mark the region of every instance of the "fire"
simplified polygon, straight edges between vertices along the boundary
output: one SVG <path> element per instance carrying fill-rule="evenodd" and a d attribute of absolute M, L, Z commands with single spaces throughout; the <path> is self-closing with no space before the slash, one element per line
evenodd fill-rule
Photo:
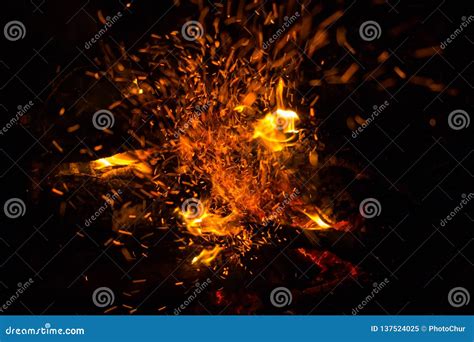
<path fill-rule="evenodd" d="M 304 211 L 302 211 L 305 215 L 311 219 L 310 224 L 306 226 L 305 225 L 305 229 L 310 230 L 319 230 L 326 229 L 330 228 L 334 226 L 334 223 L 330 221 L 328 217 L 321 213 L 317 212 L 311 213 L 311 214 Z M 316 223 L 316 226 L 314 226 L 314 223 Z"/>
<path fill-rule="evenodd" d="M 106 53 L 99 64 L 103 70 L 87 73 L 98 80 L 103 77 L 114 84 L 121 94 L 108 94 L 96 105 L 106 106 L 122 118 L 113 131 L 107 130 L 99 146 L 80 150 L 85 155 L 112 149 L 122 136 L 129 136 L 125 144 L 133 149 L 86 163 L 71 163 L 56 172 L 69 177 L 63 182 L 56 182 L 53 194 L 67 198 L 71 190 L 70 175 L 91 176 L 100 183 L 98 189 L 123 187 L 127 192 L 113 207 L 111 238 L 105 244 L 121 250 L 127 260 L 135 262 L 158 248 L 167 257 L 170 253 L 179 262 L 190 253 L 185 275 L 177 285 L 188 281 L 207 265 L 222 279 L 241 280 L 243 272 L 261 276 L 271 285 L 293 278 L 293 267 L 289 271 L 277 261 L 267 270 L 274 253 L 288 248 L 290 259 L 299 254 L 297 261 L 310 262 L 317 266 L 317 275 L 311 280 L 315 294 L 332 281 L 331 288 L 338 286 L 347 275 L 356 276 L 359 270 L 333 253 L 340 250 L 331 242 L 347 237 L 344 232 L 360 228 L 353 188 L 337 184 L 354 173 L 354 181 L 366 175 L 353 160 L 345 161 L 349 147 L 330 144 L 332 138 L 344 138 L 338 121 L 347 116 L 347 126 L 353 131 L 364 122 L 360 106 L 350 111 L 350 105 L 332 107 L 333 97 L 358 89 L 356 81 L 383 89 L 394 87 L 399 79 L 434 89 L 442 87 L 431 79 L 415 76 L 387 62 L 391 54 L 385 51 L 376 59 L 375 49 L 367 58 L 366 68 L 361 68 L 346 55 L 357 56 L 356 46 L 351 46 L 354 34 L 346 35 L 343 2 L 328 6 L 319 2 L 279 1 L 275 2 L 231 0 L 220 4 L 203 1 L 191 1 L 196 7 L 193 21 L 199 20 L 201 34 L 195 39 L 183 36 L 182 26 L 176 25 L 176 31 L 151 35 L 137 52 L 114 44 L 103 49 Z M 242 303 L 247 298 L 217 290 L 217 304 Z M 100 95 L 94 91 L 87 105 L 76 106 L 82 115 Z M 67 206 L 79 207 L 85 200 L 64 200 L 63 212 Z M 331 178 L 331 173 L 348 168 L 355 172 Z M 337 136 L 332 131 L 319 140 L 319 130 L 335 127 Z M 328 17 L 324 17 L 327 7 L 340 9 Z M 67 151 L 56 140 L 53 144 L 61 154 Z M 344 251 L 356 246 L 342 239 Z M 276 31 L 280 37 L 271 44 L 266 44 Z M 298 295 L 310 291 L 298 285 Z M 69 134 L 78 130 L 77 124 L 68 128 Z M 106 105 L 102 102 L 113 96 L 115 101 Z M 182 206 L 190 199 L 196 207 Z M 112 134 L 121 134 L 117 139 L 107 139 Z M 322 184 L 329 177 L 335 184 Z M 244 288 L 258 288 L 257 282 Z M 331 117 L 331 124 L 320 125 Z M 269 248 L 258 254 L 262 246 Z M 351 260 L 349 253 L 340 253 Z M 123 121 L 128 116 L 128 127 Z"/>
<path fill-rule="evenodd" d="M 91 166 L 96 170 L 102 170 L 117 167 L 130 166 L 138 171 L 149 175 L 152 171 L 151 167 L 146 163 L 146 159 L 150 153 L 145 151 L 135 150 L 137 151 L 120 153 L 106 158 L 102 158 L 91 162 Z"/>
<path fill-rule="evenodd" d="M 253 134 L 253 139 L 261 138 L 263 142 L 271 151 L 276 152 L 282 151 L 286 147 L 294 145 L 297 131 L 295 122 L 299 120 L 298 114 L 291 110 L 284 109 L 283 93 L 284 87 L 284 83 L 282 79 L 280 79 L 276 91 L 276 97 L 277 109 L 272 113 L 266 114 L 264 118 L 258 121 Z"/>
<path fill-rule="evenodd" d="M 193 264 L 198 263 L 200 263 L 206 265 L 210 265 L 213 260 L 217 257 L 222 250 L 223 249 L 219 246 L 215 246 L 215 247 L 209 250 L 207 249 L 202 250 L 198 256 L 194 257 L 191 263 Z"/>
<path fill-rule="evenodd" d="M 195 236 L 202 236 L 206 234 L 213 234 L 218 236 L 234 235 L 240 233 L 240 228 L 235 221 L 234 223 L 235 217 L 231 214 L 226 216 L 222 216 L 215 214 L 211 213 L 204 209 L 204 211 L 197 217 L 193 214 L 190 215 L 189 212 L 185 212 L 182 214 L 188 231 Z"/>
<path fill-rule="evenodd" d="M 316 133 L 315 106 L 318 95 L 298 96 L 297 90 L 303 78 L 299 66 L 320 47 L 325 45 L 327 37 L 323 28 L 336 18 L 329 19 L 310 36 L 308 31 L 310 22 L 295 22 L 287 36 L 268 50 L 262 50 L 262 26 L 250 25 L 244 27 L 250 34 L 249 38 L 235 39 L 228 33 L 245 21 L 241 14 L 231 15 L 229 6 L 227 16 L 215 17 L 212 25 L 204 25 L 205 38 L 188 41 L 177 31 L 164 36 L 152 35 L 149 43 L 130 59 L 133 65 L 138 59 L 148 66 L 145 73 L 126 67 L 126 61 L 120 61 L 120 68 L 114 68 L 112 77 L 123 90 L 123 98 L 112 105 L 114 110 L 132 113 L 130 123 L 139 128 L 140 133 L 133 136 L 142 150 L 121 153 L 91 162 L 92 175 L 122 176 L 131 170 L 144 182 L 134 187 L 140 194 L 155 201 L 154 211 L 145 215 L 150 223 L 160 222 L 161 227 L 178 228 L 183 237 L 178 243 L 199 248 L 200 254 L 192 259 L 192 264 L 210 264 L 223 252 L 238 263 L 245 254 L 262 245 L 268 244 L 277 228 L 281 226 L 302 230 L 317 230 L 338 227 L 315 204 L 317 193 L 292 196 L 296 189 L 298 171 L 316 167 L 318 143 Z M 284 17 L 275 8 L 271 21 L 276 22 Z M 294 47 L 299 38 L 305 42 L 301 51 Z M 353 69 L 345 78 L 350 79 L 357 70 Z M 194 206 L 185 206 L 186 201 L 194 202 Z M 175 51 L 170 59 L 169 51 Z"/>
<path fill-rule="evenodd" d="M 284 83 L 280 78 L 274 96 L 275 110 L 258 119 L 259 112 L 251 106 L 243 104 L 234 107 L 233 111 L 219 114 L 225 116 L 225 120 L 216 124 L 215 120 L 202 121 L 197 125 L 188 128 L 186 136 L 181 136 L 177 148 L 177 153 L 181 158 L 183 166 L 181 172 L 194 175 L 193 179 L 208 179 L 210 186 L 210 198 L 199 202 L 198 216 L 194 207 L 191 211 L 186 210 L 181 213 L 186 230 L 194 236 L 202 238 L 211 244 L 222 244 L 221 238 L 228 238 L 226 244 L 244 253 L 251 248 L 252 234 L 248 232 L 251 224 L 261 222 L 266 216 L 264 208 L 279 202 L 279 197 L 290 190 L 289 173 L 276 171 L 283 166 L 274 153 L 297 144 L 297 135 L 296 122 L 299 118 L 296 112 L 285 108 L 283 97 Z M 224 249 L 220 247 L 212 249 L 214 257 Z M 254 144 L 257 138 L 264 144 Z M 205 248 L 201 253 L 210 254 Z M 184 209 L 177 207 L 178 211 Z"/>
<path fill-rule="evenodd" d="M 285 83 L 280 77 L 273 95 L 273 110 L 268 112 L 261 119 L 259 110 L 247 104 L 235 105 L 231 111 L 217 111 L 212 101 L 206 104 L 207 112 L 194 112 L 183 127 L 184 134 L 179 135 L 172 149 L 178 159 L 177 174 L 191 179 L 184 184 L 195 190 L 198 184 L 205 184 L 207 199 L 201 199 L 197 197 L 183 198 L 178 202 L 174 212 L 178 214 L 187 233 L 201 241 L 202 248 L 200 254 L 192 259 L 192 264 L 202 263 L 209 266 L 224 249 L 230 249 L 242 255 L 251 250 L 256 244 L 263 243 L 254 240 L 253 225 L 262 224 L 276 206 L 283 202 L 294 189 L 291 183 L 292 170 L 279 157 L 278 153 L 300 147 L 297 124 L 300 119 L 296 112 L 287 108 L 284 99 Z M 156 155 L 160 153 L 159 149 L 153 148 L 148 150 L 139 150 L 121 153 L 91 162 L 91 167 L 97 172 L 107 173 L 111 170 L 123 168 L 131 168 L 143 175 L 160 188 L 167 191 L 166 183 L 160 180 L 160 174 L 153 176 L 152 165 Z M 271 215 L 277 224 L 294 225 L 299 229 L 315 230 L 333 228 L 333 222 L 313 205 L 302 203 L 300 199 L 294 199 L 285 205 L 285 214 Z M 312 221 L 304 222 L 296 218 L 297 212 L 303 212 Z M 193 239 L 190 244 L 197 243 Z"/>
<path fill-rule="evenodd" d="M 282 151 L 286 147 L 294 145 L 295 133 L 299 133 L 295 128 L 295 121 L 300 119 L 294 111 L 278 109 L 273 113 L 269 113 L 256 124 L 253 139 L 261 138 L 263 142 L 271 151 L 276 152 Z"/>

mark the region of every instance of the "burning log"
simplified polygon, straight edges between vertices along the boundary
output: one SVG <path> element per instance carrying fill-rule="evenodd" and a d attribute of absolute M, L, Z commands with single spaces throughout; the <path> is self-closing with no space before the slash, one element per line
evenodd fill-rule
<path fill-rule="evenodd" d="M 115 178 L 130 178 L 135 174 L 150 174 L 152 171 L 147 162 L 147 158 L 151 155 L 152 151 L 145 151 L 137 150 L 135 151 L 121 153 L 107 158 L 103 158 L 90 162 L 76 162 L 61 165 L 56 175 L 58 177 L 65 177 L 69 176 L 82 177 L 92 177 L 104 182 L 108 181 Z"/>

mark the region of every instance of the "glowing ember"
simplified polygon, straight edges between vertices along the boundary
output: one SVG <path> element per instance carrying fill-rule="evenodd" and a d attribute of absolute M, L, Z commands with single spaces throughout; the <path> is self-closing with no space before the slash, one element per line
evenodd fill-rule
<path fill-rule="evenodd" d="M 52 150 L 64 160 L 74 157 L 75 138 L 81 138 L 79 161 L 62 165 L 44 173 L 53 183 L 50 190 L 67 225 L 72 221 L 65 211 L 108 213 L 94 222 L 98 240 L 130 264 L 124 271 L 139 274 L 133 285 L 142 284 L 142 278 L 151 276 L 147 285 L 157 282 L 165 288 L 173 281 L 172 298 L 182 288 L 188 290 L 190 283 L 208 272 L 219 282 L 209 294 L 222 309 L 234 313 L 265 313 L 270 285 L 291 287 L 300 308 L 312 303 L 305 298 L 307 293 L 319 294 L 337 287 L 346 278 L 360 275 L 355 263 L 372 264 L 361 257 L 360 250 L 370 250 L 379 235 L 357 211 L 362 192 L 380 193 L 379 182 L 367 182 L 372 164 L 349 153 L 357 147 L 346 136 L 344 124 L 352 131 L 354 139 L 390 105 L 401 89 L 415 85 L 446 95 L 457 90 L 424 75 L 424 69 L 411 76 L 412 58 L 431 58 L 443 52 L 422 45 L 411 55 L 397 31 L 408 25 L 383 28 L 384 37 L 397 43 L 392 52 L 385 43 L 365 40 L 355 26 L 358 18 L 344 15 L 353 6 L 342 2 L 231 0 L 220 2 L 198 0 L 184 3 L 173 1 L 175 7 L 183 6 L 183 12 L 195 6 L 192 17 L 169 23 L 175 31 L 143 37 L 130 47 L 102 40 L 103 56 L 92 59 L 96 70 L 86 72 L 87 82 L 64 82 L 66 86 L 92 85 L 76 103 L 65 103 L 76 90 L 61 98 L 58 118 L 67 123 L 65 130 L 51 137 Z M 102 128 L 94 123 L 87 129 L 83 118 L 90 113 L 91 119 L 98 113 L 109 113 L 109 122 Z M 184 36 L 186 20 L 198 25 L 193 37 Z M 88 222 L 76 232 L 79 237 L 87 239 L 90 226 Z M 134 286 L 124 296 L 149 297 Z M 131 44 L 136 31 L 124 35 L 126 44 Z M 134 267 L 147 257 L 150 268 Z M 399 68 L 395 51 L 398 55 L 409 62 Z M 88 195 L 103 202 L 99 211 Z M 378 128 L 394 142 L 398 136 Z M 386 114 L 385 121 L 392 124 L 397 116 Z M 373 90 L 374 99 L 364 95 Z M 72 137 L 73 145 L 62 134 Z M 137 309 L 124 305 L 132 313 Z M 91 177 L 84 182 L 78 177 Z M 430 126 L 438 122 L 432 117 Z M 169 270 L 173 278 L 165 278 Z M 102 229 L 110 222 L 111 229 Z"/>
<path fill-rule="evenodd" d="M 88 165 L 93 176 L 106 177 L 132 170 L 134 175 L 145 181 L 140 187 L 139 193 L 159 204 L 159 209 L 143 215 L 150 222 L 160 222 L 161 227 L 177 227 L 184 236 L 179 242 L 197 249 L 201 253 L 192 260 L 192 264 L 211 265 L 220 253 L 226 252 L 229 261 L 241 264 L 241 258 L 253 249 L 269 243 L 278 227 L 307 230 L 337 229 L 340 225 L 332 220 L 313 203 L 318 194 L 301 194 L 296 187 L 298 170 L 316 167 L 318 163 L 318 146 L 315 119 L 316 94 L 306 97 L 297 96 L 298 80 L 303 78 L 299 66 L 319 48 L 328 42 L 325 28 L 341 16 L 339 12 L 327 19 L 310 35 L 310 22 L 296 21 L 278 43 L 262 50 L 262 27 L 248 24 L 242 12 L 232 16 L 229 8 L 227 16 L 216 16 L 208 27 L 202 22 L 206 34 L 191 40 L 182 38 L 178 31 L 164 36 L 152 35 L 150 43 L 127 61 L 126 56 L 109 70 L 109 75 L 123 91 L 123 98 L 109 107 L 116 112 L 133 113 L 130 123 L 152 133 L 142 135 L 132 134 L 142 149 L 95 160 Z M 257 38 L 232 38 L 228 31 L 239 27 Z M 283 20 L 283 15 L 276 10 L 265 21 L 265 25 Z M 338 81 L 348 82 L 359 69 L 352 66 Z M 73 163 L 65 174 L 82 174 L 83 165 Z M 149 68 L 147 72 L 135 70 L 133 66 L 138 61 Z M 295 46 L 299 39 L 308 41 L 300 52 Z M 338 41 L 349 47 L 344 35 L 338 34 Z M 258 12 L 255 6 L 249 6 L 246 10 Z M 317 80 L 312 80 L 308 84 L 315 85 Z"/>

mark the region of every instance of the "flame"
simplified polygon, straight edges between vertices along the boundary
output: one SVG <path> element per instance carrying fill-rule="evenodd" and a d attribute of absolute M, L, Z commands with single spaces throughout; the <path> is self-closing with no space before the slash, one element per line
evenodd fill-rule
<path fill-rule="evenodd" d="M 209 212 L 205 208 L 202 213 L 201 213 L 196 217 L 187 212 L 182 214 L 185 222 L 186 227 L 189 232 L 195 236 L 201 236 L 207 234 L 213 234 L 217 236 L 234 235 L 240 233 L 241 227 L 236 224 L 235 219 L 235 215 L 229 214 L 231 215 L 223 216 Z"/>
<path fill-rule="evenodd" d="M 287 172 L 275 172 L 279 157 L 272 154 L 296 143 L 298 114 L 292 110 L 286 109 L 283 100 L 284 82 L 280 78 L 275 91 L 276 110 L 267 114 L 261 119 L 257 119 L 258 111 L 247 104 L 246 99 L 253 98 L 253 94 L 245 96 L 244 103 L 234 107 L 230 117 L 221 123 L 210 120 L 208 128 L 197 125 L 188 126 L 187 136 L 181 136 L 179 142 L 179 151 L 183 161 L 181 171 L 187 174 L 191 171 L 210 179 L 210 200 L 199 203 L 201 207 L 197 216 L 195 211 L 182 213 L 184 224 L 188 232 L 215 245 L 212 250 L 203 250 L 200 255 L 193 259 L 193 264 L 200 260 L 206 264 L 211 263 L 223 248 L 221 238 L 226 238 L 228 244 L 241 251 L 248 251 L 251 247 L 252 234 L 247 232 L 248 226 L 244 222 L 260 222 L 267 215 L 262 208 L 269 203 L 279 202 L 275 190 L 279 189 L 283 195 L 291 190 Z M 258 137 L 263 144 L 263 148 L 250 142 Z M 240 118 L 248 116 L 255 120 L 239 123 Z M 248 127 L 253 131 L 253 135 L 248 135 Z M 259 158 L 254 158 L 253 153 L 259 153 Z M 237 167 L 233 158 L 240 160 Z"/>
<path fill-rule="evenodd" d="M 108 168 L 130 166 L 134 169 L 141 172 L 147 174 L 149 174 L 153 171 L 147 163 L 146 160 L 150 153 L 146 151 L 141 151 L 137 150 L 132 152 L 127 152 L 116 154 L 112 156 L 95 160 L 91 162 L 92 168 L 96 170 L 102 170 Z"/>
<path fill-rule="evenodd" d="M 319 212 L 309 213 L 303 210 L 301 212 L 311 219 L 310 224 L 310 226 L 307 225 L 304 229 L 309 230 L 322 230 L 326 229 L 331 228 L 334 226 L 334 222 L 331 222 L 329 218 L 323 214 Z M 314 223 L 316 223 L 316 226 L 314 226 Z"/>
<path fill-rule="evenodd" d="M 284 83 L 283 79 L 280 78 L 276 89 L 276 96 L 277 108 L 283 108 L 284 106 L 283 93 L 285 84 Z"/>
<path fill-rule="evenodd" d="M 178 174 L 191 176 L 192 181 L 188 184 L 193 187 L 204 179 L 210 184 L 207 201 L 196 199 L 195 205 L 183 208 L 181 204 L 174 210 L 180 214 L 184 228 L 193 236 L 203 240 L 203 245 L 212 249 L 204 249 L 192 260 L 192 264 L 200 263 L 208 265 L 215 259 L 224 248 L 223 243 L 235 250 L 244 253 L 250 250 L 252 245 L 252 233 L 247 230 L 251 222 L 262 222 L 268 214 L 286 200 L 285 194 L 292 192 L 290 175 L 275 153 L 296 144 L 299 131 L 295 126 L 300 116 L 294 111 L 286 108 L 283 97 L 285 83 L 280 79 L 275 90 L 275 109 L 261 118 L 257 119 L 258 111 L 246 104 L 235 106 L 232 112 L 221 113 L 225 120 L 201 120 L 207 113 L 200 112 L 182 126 L 188 130 L 178 137 L 176 150 L 180 163 L 177 169 Z M 121 153 L 91 162 L 92 169 L 105 172 L 123 167 L 130 167 L 151 177 L 153 173 L 148 160 L 155 150 L 151 149 Z M 300 228 L 311 230 L 326 229 L 332 227 L 331 221 L 319 212 L 312 213 L 318 209 L 308 204 L 303 213 L 311 219 L 311 223 L 301 222 Z M 278 215 L 278 222 L 292 224 L 287 220 L 299 210 L 288 203 L 285 210 L 289 216 Z M 166 188 L 165 184 L 153 176 L 152 182 Z M 251 143 L 258 138 L 262 145 Z M 242 117 L 251 119 L 241 122 Z M 200 118 L 199 124 L 195 123 Z M 235 160 L 239 162 L 237 166 Z"/>
<path fill-rule="evenodd" d="M 278 151 L 294 143 L 297 131 L 295 123 L 299 118 L 295 111 L 284 109 L 283 97 L 284 83 L 280 78 L 275 91 L 277 109 L 260 120 L 256 118 L 257 111 L 247 104 L 241 104 L 234 107 L 232 113 L 226 113 L 226 120 L 221 123 L 214 119 L 206 123 L 210 127 L 203 127 L 203 120 L 200 125 L 188 125 L 187 133 L 179 138 L 178 152 L 182 159 L 181 172 L 188 174 L 192 171 L 197 178 L 208 178 L 212 186 L 210 190 L 210 200 L 202 203 L 201 213 L 196 217 L 195 213 L 181 213 L 186 229 L 193 235 L 207 238 L 210 234 L 214 237 L 235 236 L 242 233 L 246 227 L 240 222 L 249 221 L 260 222 L 266 215 L 262 207 L 276 199 L 273 192 L 272 179 L 274 177 L 282 193 L 289 192 L 290 186 L 286 174 L 277 175 L 272 169 L 277 160 L 267 149 L 258 147 L 256 152 L 255 145 L 250 142 L 259 137 L 271 152 Z M 248 115 L 256 120 L 246 122 L 247 126 L 238 125 L 240 118 Z M 254 131 L 253 136 L 249 134 L 248 127 Z M 258 158 L 253 157 L 253 153 L 260 153 Z M 231 122 L 235 126 L 225 126 Z M 235 159 L 241 164 L 236 166 Z M 253 98 L 250 94 L 244 98 Z M 262 192 L 262 186 L 268 190 Z"/>
<path fill-rule="evenodd" d="M 210 265 L 213 260 L 217 257 L 222 250 L 222 247 L 218 246 L 213 247 L 215 248 L 209 249 L 203 249 L 198 256 L 194 257 L 191 263 L 192 264 L 198 263 L 198 262 L 203 264 L 206 265 Z"/>
<path fill-rule="evenodd" d="M 318 203 L 317 184 L 307 188 L 311 193 L 296 197 L 288 197 L 299 183 L 296 178 L 312 172 L 318 164 L 317 150 L 320 145 L 316 135 L 315 106 L 320 96 L 311 91 L 302 96 L 289 96 L 282 74 L 294 90 L 318 87 L 323 83 L 320 79 L 309 80 L 302 73 L 307 58 L 312 59 L 315 52 L 329 43 L 331 35 L 325 29 L 344 14 L 340 11 L 313 27 L 313 21 L 307 16 L 267 51 L 262 51 L 263 26 L 242 19 L 244 12 L 255 10 L 259 18 L 263 18 L 256 6 L 259 0 L 252 5 L 227 6 L 227 14 L 215 16 L 213 25 L 205 25 L 206 37 L 192 42 L 183 40 L 178 31 L 163 35 L 151 34 L 151 40 L 135 55 L 127 55 L 132 63 L 142 60 L 148 72 L 142 72 L 121 61 L 117 68 L 111 68 L 110 77 L 123 91 L 123 100 L 118 100 L 111 108 L 119 108 L 130 114 L 130 132 L 143 148 L 150 148 L 150 155 L 142 151 L 122 153 L 93 161 L 86 169 L 89 174 L 114 177 L 130 174 L 130 169 L 141 172 L 148 183 L 134 183 L 134 190 L 157 202 L 144 217 L 161 228 L 179 229 L 187 238 L 176 240 L 186 245 L 200 246 L 199 253 L 191 263 L 210 265 L 225 250 L 227 260 L 238 260 L 256 246 L 271 243 L 275 230 L 262 222 L 269 222 L 282 229 L 289 227 L 304 230 L 345 229 L 347 222 L 332 222 L 312 203 Z M 352 82 L 360 72 L 356 64 L 352 64 L 341 76 L 335 67 L 315 73 L 331 84 Z M 288 8 L 283 3 L 267 13 L 264 25 L 277 22 L 288 9 L 294 10 L 294 3 L 290 0 Z M 185 198 L 203 199 L 199 213 L 181 207 Z M 337 42 L 354 54 L 343 31 L 338 31 Z M 233 25 L 246 29 L 250 34 L 233 35 Z M 201 4 L 201 19 L 205 19 L 208 8 Z M 238 7 L 239 15 L 233 16 L 233 7 Z M 304 130 L 297 127 L 301 119 L 304 123 Z M 305 157 L 309 151 L 310 165 Z M 173 58 L 166 58 L 173 50 Z"/>
<path fill-rule="evenodd" d="M 297 113 L 291 110 L 283 109 L 284 107 L 283 95 L 284 83 L 282 79 L 280 79 L 277 86 L 276 95 L 277 109 L 272 113 L 266 114 L 264 118 L 258 121 L 254 129 L 253 139 L 261 138 L 265 146 L 275 153 L 281 151 L 285 148 L 294 145 L 298 131 L 296 128 L 296 121 L 300 120 Z"/>

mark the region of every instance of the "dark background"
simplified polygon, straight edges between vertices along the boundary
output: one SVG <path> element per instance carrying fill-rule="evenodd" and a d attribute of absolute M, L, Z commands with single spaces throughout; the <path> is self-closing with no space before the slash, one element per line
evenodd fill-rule
<path fill-rule="evenodd" d="M 363 171 L 368 177 L 349 186 L 362 197 L 377 197 L 383 205 L 382 215 L 367 224 L 370 236 L 358 236 L 363 242 L 363 257 L 353 257 L 370 276 L 364 281 L 350 279 L 318 296 L 295 301 L 294 314 L 350 314 L 372 289 L 372 283 L 390 279 L 390 283 L 360 314 L 472 314 L 472 305 L 454 309 L 447 301 L 447 294 L 454 287 L 461 286 L 473 292 L 472 246 L 473 232 L 472 203 L 443 228 L 439 223 L 462 200 L 461 195 L 473 192 L 473 125 L 457 132 L 447 125 L 447 115 L 455 109 L 464 109 L 473 117 L 472 74 L 473 23 L 440 54 L 416 59 L 413 52 L 423 47 L 438 46 L 459 26 L 462 17 L 473 13 L 467 2 L 397 1 L 386 2 L 344 1 L 323 1 L 322 20 L 338 8 L 347 10 L 339 23 L 348 29 L 348 38 L 358 52 L 353 56 L 370 70 L 375 57 L 385 50 L 392 53 L 386 65 L 400 66 L 407 73 L 407 78 L 385 92 L 379 86 L 380 77 L 368 82 L 339 86 L 329 85 L 320 89 L 322 99 L 318 106 L 321 123 L 319 134 L 327 146 L 326 155 L 334 154 Z M 117 48 L 119 43 L 134 51 L 144 44 L 151 33 L 163 34 L 179 28 L 196 11 L 188 4 L 171 7 L 172 1 L 135 1 L 128 11 L 120 1 L 19 1 L 2 3 L 1 26 L 11 20 L 21 20 L 27 28 L 26 38 L 12 43 L 0 36 L 1 126 L 14 116 L 16 107 L 34 101 L 34 108 L 0 139 L 2 147 L 1 168 L 2 180 L 1 203 L 12 197 L 25 199 L 27 214 L 14 221 L 2 215 L 0 228 L 1 304 L 15 291 L 17 283 L 33 278 L 35 284 L 5 313 L 14 314 L 90 314 L 104 312 L 94 306 L 90 298 L 95 288 L 105 286 L 115 289 L 116 303 L 134 306 L 144 302 L 137 312 L 147 314 L 169 313 L 156 310 L 164 305 L 174 308 L 186 298 L 185 289 L 175 290 L 174 278 L 167 278 L 163 269 L 163 251 L 151 252 L 148 261 L 136 268 L 123 260 L 120 253 L 112 250 L 105 252 L 102 244 L 105 234 L 91 231 L 91 239 L 74 239 L 77 230 L 73 220 L 58 215 L 58 200 L 50 193 L 44 173 L 36 171 L 43 163 L 52 168 L 61 162 L 85 160 L 78 151 L 83 145 L 94 146 L 99 138 L 80 131 L 75 139 L 64 141 L 65 151 L 59 155 L 51 140 L 62 141 L 67 126 L 57 114 L 62 105 L 75 113 L 87 111 L 90 101 L 109 102 L 109 92 L 101 90 L 102 97 L 83 93 L 91 83 L 76 75 L 86 70 L 101 70 L 95 57 L 100 57 L 105 43 Z M 355 140 L 346 125 L 347 116 L 360 112 L 370 113 L 372 105 L 390 101 L 390 107 Z M 99 30 L 98 9 L 106 16 L 121 11 L 125 15 L 91 50 L 84 50 L 84 44 Z M 383 36 L 371 45 L 360 40 L 357 29 L 365 20 L 375 20 L 382 25 Z M 205 296 L 186 313 L 226 314 L 237 313 L 214 307 Z M 407 81 L 414 75 L 430 78 L 443 86 L 436 92 Z M 116 150 L 128 136 L 125 130 L 108 140 L 103 155 Z M 122 293 L 136 290 L 128 278 L 140 278 L 145 274 L 149 281 L 139 288 L 139 294 L 129 301 Z M 335 54 L 322 56 L 329 65 L 339 62 L 348 66 L 353 62 L 350 55 Z M 267 304 L 267 298 L 260 298 L 265 304 L 256 313 L 283 313 Z M 221 283 L 215 278 L 216 289 L 221 286 L 239 291 L 239 283 Z M 356 175 L 351 173 L 344 181 L 350 185 Z M 95 87 L 108 89 L 107 82 L 99 82 Z M 240 301 L 256 301 L 242 293 Z M 260 280 L 254 285 L 265 287 L 265 280 Z M 119 309 L 113 313 L 128 313 Z"/>

